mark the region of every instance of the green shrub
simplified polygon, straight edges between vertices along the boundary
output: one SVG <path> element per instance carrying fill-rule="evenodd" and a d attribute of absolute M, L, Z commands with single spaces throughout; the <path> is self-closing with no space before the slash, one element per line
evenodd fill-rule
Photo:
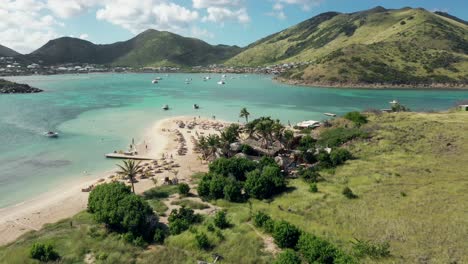
<path fill-rule="evenodd" d="M 195 235 L 196 242 L 199 249 L 207 250 L 210 249 L 211 245 L 208 239 L 208 238 L 205 233 L 199 233 Z"/>
<path fill-rule="evenodd" d="M 143 198 L 130 192 L 130 188 L 121 183 L 110 183 L 97 186 L 90 194 L 88 201 L 88 209 L 93 215 L 97 222 L 104 223 L 113 230 L 122 233 L 130 232 L 136 237 L 142 237 L 148 241 L 152 240 L 155 227 L 157 223 L 157 218 L 154 214 L 152 209 Z"/>
<path fill-rule="evenodd" d="M 279 254 L 273 263 L 276 264 L 301 264 L 301 260 L 297 253 L 294 250 L 290 249 L 286 249 L 286 250 Z"/>
<path fill-rule="evenodd" d="M 235 179 L 231 178 L 230 180 L 229 178 L 223 190 L 224 194 L 224 199 L 231 202 L 240 202 L 243 200 L 242 189 L 241 184 L 237 181 Z"/>
<path fill-rule="evenodd" d="M 215 174 L 221 175 L 226 177 L 233 176 L 237 180 L 241 181 L 245 181 L 245 177 L 246 172 L 252 171 L 257 167 L 255 162 L 245 158 L 239 158 L 233 157 L 235 158 L 220 158 L 214 161 L 209 165 L 209 169 L 210 173 Z"/>
<path fill-rule="evenodd" d="M 361 113 L 357 111 L 352 111 L 354 112 L 350 112 L 346 114 L 345 114 L 344 118 L 349 120 L 353 122 L 355 125 L 360 126 L 368 122 L 367 117 L 362 114 Z"/>
<path fill-rule="evenodd" d="M 214 175 L 211 179 L 209 187 L 209 197 L 212 199 L 220 199 L 224 198 L 224 187 L 226 186 L 227 182 L 227 178 L 223 176 L 219 175 Z"/>
<path fill-rule="evenodd" d="M 214 222 L 215 226 L 221 229 L 227 228 L 231 225 L 230 224 L 227 219 L 225 211 L 219 211 L 215 214 L 214 218 Z"/>
<path fill-rule="evenodd" d="M 158 244 L 164 244 L 164 242 L 167 236 L 168 235 L 166 230 L 162 228 L 157 228 L 155 231 L 153 241 Z"/>
<path fill-rule="evenodd" d="M 336 249 L 332 244 L 327 241 L 314 236 L 309 234 L 303 233 L 300 237 L 298 242 L 297 247 L 299 251 L 308 263 L 335 263 L 335 259 L 338 251 Z"/>
<path fill-rule="evenodd" d="M 389 251 L 390 246 L 388 242 L 380 243 L 374 243 L 370 241 L 356 240 L 356 242 L 353 242 L 353 248 L 356 253 L 356 255 L 361 257 L 364 256 L 368 256 L 372 258 L 381 258 L 390 256 L 390 249 Z"/>
<path fill-rule="evenodd" d="M 321 175 L 315 169 L 311 168 L 306 168 L 308 169 L 303 169 L 299 170 L 298 174 L 300 178 L 307 182 L 314 183 L 315 183 L 321 180 Z"/>
<path fill-rule="evenodd" d="M 279 167 L 275 166 L 265 166 L 261 172 L 258 169 L 248 173 L 247 175 L 247 179 L 244 185 L 244 189 L 247 194 L 252 197 L 259 199 L 263 199 L 268 198 L 275 194 L 280 193 L 286 187 L 286 183 L 284 178 L 281 174 Z"/>
<path fill-rule="evenodd" d="M 30 251 L 30 257 L 37 260 L 45 262 L 52 261 L 59 259 L 59 255 L 55 250 L 52 245 L 48 244 L 40 243 L 35 243 L 31 246 Z"/>
<path fill-rule="evenodd" d="M 267 221 L 272 219 L 271 218 L 271 217 L 263 212 L 261 211 L 257 211 L 259 212 L 256 212 L 253 218 L 253 222 L 256 227 L 264 228 Z"/>
<path fill-rule="evenodd" d="M 349 187 L 345 187 L 342 192 L 343 195 L 349 199 L 355 199 L 359 197 L 355 194 L 353 192 Z"/>
<path fill-rule="evenodd" d="M 313 193 L 317 193 L 318 192 L 318 188 L 316 183 L 314 182 L 310 184 L 309 191 Z"/>
<path fill-rule="evenodd" d="M 309 135 L 304 135 L 300 140 L 299 145 L 300 149 L 305 150 L 311 149 L 316 147 L 315 146 L 316 140 Z"/>
<path fill-rule="evenodd" d="M 175 209 L 173 209 L 169 217 L 168 218 L 169 226 L 169 230 L 171 234 L 176 235 L 181 233 L 189 228 L 192 224 L 200 222 L 202 220 L 200 215 L 196 214 L 195 214 L 193 210 L 182 206 L 179 210 Z"/>
<path fill-rule="evenodd" d="M 201 179 L 199 183 L 198 184 L 197 191 L 199 196 L 206 198 L 209 198 L 210 196 L 210 185 L 212 177 L 212 175 L 210 174 L 205 174 Z"/>
<path fill-rule="evenodd" d="M 178 193 L 181 195 L 185 196 L 189 194 L 190 188 L 188 184 L 184 183 L 180 183 L 179 185 L 178 183 Z"/>
<path fill-rule="evenodd" d="M 294 248 L 296 245 L 300 236 L 301 232 L 298 228 L 291 224 L 285 221 L 280 221 L 275 223 L 274 228 L 273 237 L 277 245 L 282 248 Z"/>
<path fill-rule="evenodd" d="M 348 160 L 352 159 L 352 155 L 348 150 L 340 148 L 336 148 L 338 149 L 333 149 L 330 154 L 330 158 L 331 164 L 335 167 L 343 164 Z"/>
<path fill-rule="evenodd" d="M 211 223 L 210 222 L 207 226 L 207 230 L 210 232 L 214 232 L 216 230 L 213 224 Z"/>

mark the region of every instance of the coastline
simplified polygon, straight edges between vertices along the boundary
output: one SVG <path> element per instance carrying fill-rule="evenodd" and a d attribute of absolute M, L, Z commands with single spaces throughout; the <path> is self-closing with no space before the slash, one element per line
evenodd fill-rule
<path fill-rule="evenodd" d="M 0 245 L 4 245 L 14 241 L 20 236 L 28 231 L 41 229 L 44 224 L 57 222 L 62 219 L 70 217 L 77 213 L 86 209 L 87 205 L 87 200 L 89 193 L 81 191 L 82 189 L 99 182 L 110 182 L 111 178 L 108 176 L 115 174 L 115 169 L 96 174 L 90 178 L 72 181 L 57 187 L 32 199 L 0 209 Z M 180 164 L 178 177 L 181 182 L 190 182 L 190 176 L 196 172 L 202 172 L 207 170 L 207 165 L 200 162 L 197 154 L 192 151 L 194 145 L 190 139 L 191 133 L 218 133 L 213 129 L 202 129 L 197 127 L 192 130 L 185 129 L 181 132 L 185 138 L 189 137 L 187 144 L 188 153 L 183 156 L 177 156 L 177 139 L 174 133 L 178 128 L 176 121 L 190 122 L 195 119 L 200 123 L 212 124 L 217 123 L 227 123 L 220 120 L 213 121 L 207 118 L 200 118 L 184 116 L 168 118 L 156 121 L 144 132 L 144 141 L 137 144 L 137 148 L 141 153 L 148 145 L 148 151 L 144 154 L 158 160 L 165 152 L 166 156 L 173 155 L 173 161 Z M 155 183 L 150 179 L 141 179 L 135 186 L 136 193 L 141 193 L 155 186 Z M 167 171 L 162 174 L 156 175 L 157 183 L 161 184 L 164 177 L 173 176 L 171 172 Z"/>
<path fill-rule="evenodd" d="M 388 84 L 374 83 L 376 84 L 360 83 L 355 83 L 323 82 L 317 82 L 298 80 L 294 80 L 276 76 L 271 79 L 274 81 L 283 84 L 298 86 L 308 87 L 323 88 L 352 89 L 384 90 L 392 89 L 395 90 L 453 90 L 465 91 L 468 90 L 468 84 L 456 84 L 438 83 L 427 85 L 408 85 L 404 84 L 400 85 Z"/>

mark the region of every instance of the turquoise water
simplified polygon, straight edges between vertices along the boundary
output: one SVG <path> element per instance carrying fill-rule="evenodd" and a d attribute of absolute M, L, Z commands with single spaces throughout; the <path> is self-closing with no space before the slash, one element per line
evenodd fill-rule
<path fill-rule="evenodd" d="M 272 81 L 270 76 L 258 75 L 236 75 L 228 76 L 225 86 L 216 85 L 221 75 L 212 75 L 212 80 L 204 82 L 202 74 L 171 74 L 158 84 L 150 84 L 156 74 L 98 74 L 94 75 L 68 75 L 13 77 L 8 79 L 43 88 L 46 92 L 38 94 L 0 95 L 0 207 L 14 204 L 35 196 L 64 182 L 93 174 L 113 168 L 115 161 L 106 160 L 102 155 L 115 149 L 124 149 L 133 138 L 138 139 L 153 122 L 166 117 L 182 115 L 199 115 L 237 121 L 240 108 L 247 107 L 253 118 L 267 114 L 285 123 L 311 119 L 318 120 L 325 118 L 324 112 L 342 114 L 349 111 L 370 108 L 388 108 L 388 101 L 397 99 L 414 110 L 445 109 L 452 106 L 457 100 L 468 99 L 468 91 L 412 90 L 385 90 L 333 89 L 298 87 L 280 84 Z M 41 134 L 49 129 L 60 132 L 61 136 L 57 139 L 46 138 Z M 163 104 L 169 104 L 172 109 L 166 112 L 161 110 Z M 191 107 L 196 102 L 201 108 L 197 112 Z M 185 84 L 185 78 L 193 78 L 192 84 Z"/>

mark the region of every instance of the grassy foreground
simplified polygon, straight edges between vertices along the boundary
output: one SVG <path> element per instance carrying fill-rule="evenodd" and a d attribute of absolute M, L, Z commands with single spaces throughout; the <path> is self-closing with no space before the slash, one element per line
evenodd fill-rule
<path fill-rule="evenodd" d="M 407 113 L 370 115 L 369 122 L 362 128 L 372 134 L 372 139 L 352 142 L 346 146 L 356 158 L 342 166 L 321 174 L 326 180 L 318 184 L 318 193 L 310 193 L 308 185 L 301 180 L 290 180 L 289 191 L 268 201 L 251 200 L 253 211 L 263 210 L 277 220 L 286 220 L 306 231 L 327 239 L 352 254 L 352 242 L 356 239 L 390 243 L 391 257 L 380 259 L 361 258 L 360 263 L 468 263 L 468 214 L 466 210 L 468 183 L 468 113 Z M 179 235 L 169 237 L 163 246 L 150 246 L 144 249 L 132 246 L 93 221 L 90 214 L 83 212 L 71 218 L 47 226 L 40 231 L 27 233 L 15 242 L 0 248 L 0 263 L 37 263 L 29 258 L 29 249 L 34 241 L 51 242 L 60 255 L 62 263 L 83 263 L 92 256 L 94 263 L 194 263 L 198 260 L 212 261 L 211 253 L 218 253 L 225 258 L 219 263 L 272 263 L 273 253 L 264 250 L 266 234 L 254 229 L 249 221 L 251 210 L 248 203 L 238 204 L 219 200 L 214 203 L 218 206 L 226 208 L 233 227 L 211 233 L 207 228 L 212 221 L 211 217 L 206 217 L 202 223 Z M 195 239 L 195 231 L 201 231 L 207 234 L 213 248 L 207 251 L 197 249 Z M 348 186 L 358 195 L 358 199 L 347 199 L 341 193 L 344 186 Z M 165 199 L 164 195 L 154 196 L 154 204 Z"/>

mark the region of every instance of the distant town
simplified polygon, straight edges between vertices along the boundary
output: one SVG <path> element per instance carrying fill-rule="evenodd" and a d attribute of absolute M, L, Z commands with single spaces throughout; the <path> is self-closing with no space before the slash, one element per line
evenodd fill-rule
<path fill-rule="evenodd" d="M 15 60 L 15 57 L 0 57 L 0 76 L 44 75 L 65 74 L 84 74 L 95 73 L 116 72 L 120 73 L 129 72 L 135 72 L 142 73 L 146 72 L 150 73 L 155 72 L 192 72 L 215 73 L 234 73 L 273 74 L 279 74 L 291 69 L 309 65 L 312 62 L 307 62 L 295 63 L 297 62 L 258 67 L 232 67 L 219 64 L 215 64 L 207 66 L 195 66 L 190 68 L 170 67 L 165 66 L 159 67 L 141 67 L 137 68 L 133 67 L 122 67 L 83 63 L 71 63 L 55 65 L 46 65 L 41 61 L 34 63 Z"/>

